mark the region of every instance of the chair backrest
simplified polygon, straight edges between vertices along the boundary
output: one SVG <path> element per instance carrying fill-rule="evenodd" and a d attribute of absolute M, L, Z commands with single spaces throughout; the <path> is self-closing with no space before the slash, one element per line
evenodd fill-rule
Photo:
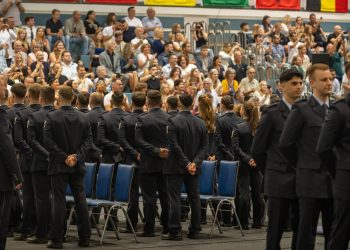
<path fill-rule="evenodd" d="M 116 180 L 114 199 L 116 201 L 121 202 L 125 202 L 127 203 L 129 201 L 131 185 L 132 185 L 132 181 L 134 170 L 134 166 L 130 165 L 123 164 L 119 164 L 117 169 Z"/>
<path fill-rule="evenodd" d="M 96 169 L 97 165 L 96 163 L 85 163 L 86 168 L 85 175 L 85 193 L 87 198 L 91 198 L 93 194 L 94 181 L 94 177 L 96 173 Z"/>
<path fill-rule="evenodd" d="M 201 195 L 212 195 L 214 190 L 214 185 L 216 165 L 216 161 L 203 161 L 202 165 L 201 166 L 201 174 L 199 178 L 199 191 Z"/>
<path fill-rule="evenodd" d="M 109 164 L 101 163 L 98 171 L 96 185 L 96 197 L 97 199 L 106 200 L 110 200 L 110 193 L 112 180 L 114 165 L 116 164 Z"/>
<path fill-rule="evenodd" d="M 218 195 L 221 196 L 232 197 L 233 199 L 236 195 L 236 188 L 238 172 L 238 162 L 228 161 L 221 161 L 220 164 L 220 170 L 218 178 Z"/>

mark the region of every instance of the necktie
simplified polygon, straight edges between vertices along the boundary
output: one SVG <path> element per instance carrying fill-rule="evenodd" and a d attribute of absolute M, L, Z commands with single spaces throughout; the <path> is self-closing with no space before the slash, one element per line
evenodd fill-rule
<path fill-rule="evenodd" d="M 322 105 L 322 106 L 324 110 L 324 113 L 327 114 L 328 106 L 325 104 Z"/>
<path fill-rule="evenodd" d="M 33 28 L 29 29 L 31 30 L 30 38 L 32 42 L 34 38 L 34 37 Z"/>

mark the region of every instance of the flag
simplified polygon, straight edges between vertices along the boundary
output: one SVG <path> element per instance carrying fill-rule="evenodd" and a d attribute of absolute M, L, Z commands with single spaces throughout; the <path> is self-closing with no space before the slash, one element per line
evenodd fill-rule
<path fill-rule="evenodd" d="M 308 11 L 312 11 L 331 12 L 343 12 L 347 13 L 348 11 L 348 1 L 346 0 L 307 0 L 306 10 Z"/>
<path fill-rule="evenodd" d="M 206 6 L 219 6 L 236 7 L 248 7 L 249 5 L 249 4 L 248 0 L 203 0 L 203 5 Z"/>
<path fill-rule="evenodd" d="M 300 0 L 256 0 L 256 8 L 259 9 L 267 9 L 286 10 L 300 10 Z"/>

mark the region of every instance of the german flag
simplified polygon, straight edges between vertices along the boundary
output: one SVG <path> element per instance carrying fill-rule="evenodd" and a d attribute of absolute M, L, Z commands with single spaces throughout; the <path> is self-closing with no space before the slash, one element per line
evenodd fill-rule
<path fill-rule="evenodd" d="M 332 12 L 347 13 L 348 11 L 348 1 L 346 0 L 307 0 L 307 4 L 306 9 L 308 11 L 315 11 L 328 12 Z"/>

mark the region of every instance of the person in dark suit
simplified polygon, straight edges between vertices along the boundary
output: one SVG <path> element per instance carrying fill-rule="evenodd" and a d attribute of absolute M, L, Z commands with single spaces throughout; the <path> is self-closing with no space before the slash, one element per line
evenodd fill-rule
<path fill-rule="evenodd" d="M 80 92 L 77 96 L 76 105 L 78 110 L 84 113 L 88 113 L 89 111 L 89 102 L 90 94 L 86 92 Z"/>
<path fill-rule="evenodd" d="M 279 140 L 286 121 L 288 117 L 293 104 L 299 98 L 303 88 L 303 75 L 297 70 L 292 69 L 284 72 L 280 77 L 280 86 L 283 91 L 283 96 L 280 101 L 264 109 L 257 127 L 251 149 L 251 153 L 259 169 L 264 174 L 264 193 L 268 199 L 268 224 L 266 246 L 266 250 L 277 250 L 281 248 L 280 243 L 286 222 L 289 216 L 289 211 L 291 211 L 291 225 L 293 233 L 291 249 L 295 250 L 298 232 L 299 212 L 298 203 L 295 190 L 295 176 L 296 174 L 295 167 L 288 162 L 282 154 L 279 148 Z"/>
<path fill-rule="evenodd" d="M 123 150 L 120 144 L 118 135 L 119 125 L 121 118 L 126 114 L 121 108 L 124 102 L 124 96 L 122 92 L 116 91 L 112 96 L 111 100 L 111 104 L 113 108 L 110 112 L 102 114 L 100 121 L 98 125 L 97 134 L 97 140 L 98 144 L 102 147 L 103 151 L 102 162 L 105 163 L 119 163 L 123 161 L 124 155 Z"/>
<path fill-rule="evenodd" d="M 170 145 L 170 151 L 169 158 L 163 172 L 166 177 L 169 208 L 169 233 L 161 238 L 165 240 L 182 240 L 181 227 L 181 189 L 183 182 L 187 191 L 189 203 L 191 208 L 191 221 L 187 237 L 194 239 L 199 239 L 201 207 L 199 196 L 199 180 L 200 168 L 203 160 L 205 160 L 208 153 L 208 132 L 204 122 L 199 118 L 191 114 L 190 110 L 193 103 L 193 99 L 191 95 L 187 94 L 183 94 L 179 96 L 179 104 L 180 112 L 175 116 L 168 119 L 168 129 Z"/>
<path fill-rule="evenodd" d="M 156 210 L 157 190 L 160 201 L 162 210 L 161 215 L 161 222 L 163 229 L 163 234 L 168 234 L 168 210 L 166 186 L 165 180 L 162 174 L 164 168 L 167 163 L 167 159 L 169 151 L 169 143 L 167 137 L 167 122 L 170 115 L 161 110 L 160 108 L 162 104 L 160 92 L 156 90 L 150 90 L 147 95 L 147 105 L 149 109 L 149 112 L 138 116 L 136 125 L 135 138 L 136 144 L 140 151 L 140 162 L 139 169 L 141 190 L 144 202 L 144 214 L 145 222 L 143 232 L 138 235 L 141 237 L 155 237 L 154 231 Z"/>
<path fill-rule="evenodd" d="M 174 96 L 169 96 L 166 101 L 166 110 L 168 114 L 172 116 L 177 114 L 178 112 L 178 97 Z"/>
<path fill-rule="evenodd" d="M 7 90 L 5 87 L 3 96 L 0 96 L 0 108 L 4 110 L 5 111 L 9 109 L 8 102 L 9 93 L 8 88 Z"/>
<path fill-rule="evenodd" d="M 8 115 L 10 123 L 12 138 L 14 138 L 13 131 L 15 116 L 17 111 L 26 107 L 24 103 L 27 91 L 27 87 L 21 83 L 15 83 L 10 89 L 14 103 L 12 107 L 8 108 L 6 111 Z M 23 209 L 22 208 L 21 198 L 19 192 L 15 191 L 12 201 L 9 224 L 9 235 L 13 236 L 14 232 L 19 232 L 20 230 L 21 218 Z"/>
<path fill-rule="evenodd" d="M 32 148 L 28 145 L 27 130 L 27 125 L 28 119 L 30 114 L 39 110 L 41 107 L 39 100 L 41 85 L 37 84 L 32 84 L 28 89 L 29 107 L 18 110 L 15 117 L 14 126 L 14 142 L 19 152 L 19 165 L 20 165 L 23 177 L 23 206 L 22 225 L 21 234 L 13 238 L 16 240 L 26 240 L 31 234 L 35 227 L 35 212 L 34 195 L 32 177 L 30 170 L 31 165 L 33 158 L 33 152 Z"/>
<path fill-rule="evenodd" d="M 16 153 L 13 142 L 11 134 L 10 123 L 8 115 L 4 109 L 0 108 L 0 141 L 1 139 L 0 148 L 0 249 L 6 249 L 6 241 L 7 237 L 9 220 L 10 216 L 11 202 L 14 196 L 14 190 L 21 188 L 22 178 L 19 166 L 17 160 Z M 7 80 L 6 75 L 0 74 L 0 99 L 3 99 L 5 95 L 5 85 Z"/>
<path fill-rule="evenodd" d="M 88 151 L 91 146 L 92 140 L 90 125 L 83 113 L 76 110 L 71 106 L 74 96 L 72 88 L 65 86 L 61 86 L 59 90 L 59 97 L 60 109 L 47 113 L 47 118 L 44 124 L 44 136 L 45 146 L 49 153 L 49 160 L 48 173 L 51 177 L 52 199 L 52 237 L 47 246 L 49 248 L 62 248 L 62 244 L 64 235 L 64 226 L 66 222 L 66 202 L 65 198 L 67 183 L 70 186 L 74 197 L 79 239 L 78 245 L 84 247 L 89 246 L 91 233 L 91 229 L 84 188 L 84 180 L 85 164 L 84 160 Z"/>
<path fill-rule="evenodd" d="M 327 248 L 333 217 L 332 182 L 330 173 L 327 167 L 320 160 L 316 152 L 316 145 L 329 103 L 329 97 L 332 92 L 332 75 L 327 65 L 323 64 L 314 64 L 308 69 L 310 81 L 313 91 L 313 95 L 306 100 L 294 104 L 291 112 L 289 115 L 282 133 L 279 144 L 282 154 L 290 164 L 296 168 L 296 193 L 299 201 L 300 217 L 296 249 L 301 250 L 315 249 L 315 242 L 316 232 L 319 214 L 322 213 L 323 232 L 325 239 L 325 246 Z"/>
<path fill-rule="evenodd" d="M 253 211 L 253 221 L 252 228 L 261 228 L 264 209 L 264 205 L 262 193 L 262 176 L 256 167 L 255 161 L 251 155 L 250 151 L 257 124 L 259 119 L 259 111 L 252 99 L 244 103 L 241 111 L 241 115 L 244 120 L 243 122 L 237 123 L 233 129 L 231 137 L 232 143 L 235 153 L 238 157 L 240 165 L 237 181 L 237 196 L 236 203 L 239 220 L 244 230 L 249 230 L 249 222 L 250 198 L 251 196 Z"/>
<path fill-rule="evenodd" d="M 128 206 L 128 215 L 133 227 L 136 231 L 138 221 L 139 199 L 139 171 L 140 155 L 140 151 L 137 147 L 135 141 L 135 127 L 138 116 L 143 113 L 143 107 L 146 101 L 146 95 L 140 92 L 134 92 L 132 95 L 132 113 L 126 115 L 122 117 L 119 128 L 119 139 L 120 143 L 126 154 L 126 158 L 125 163 L 135 165 L 136 167 L 134 171 L 130 194 L 130 198 Z M 132 233 L 130 225 L 127 223 L 127 228 L 120 231 L 126 233 Z"/>
<path fill-rule="evenodd" d="M 44 124 L 48 112 L 54 111 L 55 91 L 52 87 L 47 86 L 40 89 L 40 102 L 42 105 L 41 109 L 29 115 L 27 126 L 27 131 L 28 145 L 31 147 L 33 156 L 30 168 L 32 179 L 36 217 L 35 215 L 37 228 L 36 226 L 35 236 L 28 238 L 26 242 L 30 243 L 43 244 L 47 243 L 47 238 L 50 216 L 50 179 L 47 173 L 48 169 L 48 165 L 49 153 L 44 145 Z"/>
<path fill-rule="evenodd" d="M 323 164 L 329 167 L 329 172 L 335 172 L 335 176 L 333 188 L 334 201 L 335 205 L 334 218 L 328 246 L 328 249 L 336 249 L 343 250 L 348 249 L 349 239 L 350 217 L 349 219 L 350 203 L 350 189 L 349 185 L 350 171 L 349 159 L 350 151 L 350 145 L 349 141 L 350 135 L 350 128 L 349 124 L 350 118 L 350 95 L 347 93 L 346 97 L 336 102 L 330 107 L 321 130 L 316 150 Z"/>
<path fill-rule="evenodd" d="M 224 115 L 219 116 L 216 120 L 216 126 L 215 124 L 216 129 L 215 134 L 215 142 L 217 150 L 216 149 L 215 159 L 218 161 L 225 160 L 232 161 L 238 158 L 235 154 L 235 150 L 232 144 L 231 135 L 236 123 L 244 122 L 243 119 L 234 114 L 233 109 L 234 101 L 231 96 L 227 95 L 222 97 L 221 102 L 221 109 Z M 230 209 L 230 205 L 223 204 L 222 209 L 222 226 L 230 227 L 233 225 L 232 216 Z"/>
<path fill-rule="evenodd" d="M 102 153 L 101 145 L 98 142 L 97 132 L 98 124 L 101 119 L 101 117 L 106 111 L 102 108 L 103 102 L 103 97 L 104 96 L 99 93 L 95 92 L 90 95 L 90 97 L 89 104 L 91 109 L 89 112 L 85 113 L 85 115 L 90 124 L 93 140 L 93 142 L 88 155 L 86 159 L 86 162 L 100 162 Z"/>

